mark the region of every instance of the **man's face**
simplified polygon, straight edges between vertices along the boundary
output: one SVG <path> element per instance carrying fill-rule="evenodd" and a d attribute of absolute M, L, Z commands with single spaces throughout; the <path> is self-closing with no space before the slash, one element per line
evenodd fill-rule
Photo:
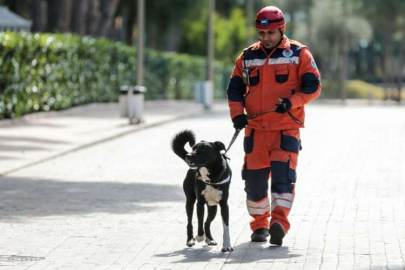
<path fill-rule="evenodd" d="M 266 49 L 270 49 L 273 48 L 278 44 L 282 37 L 282 33 L 281 33 L 280 29 L 269 30 L 265 30 L 257 29 L 259 39 L 263 45 Z"/>

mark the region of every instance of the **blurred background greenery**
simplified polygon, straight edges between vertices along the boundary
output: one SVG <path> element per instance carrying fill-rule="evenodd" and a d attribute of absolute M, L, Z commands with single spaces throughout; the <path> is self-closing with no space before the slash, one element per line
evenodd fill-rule
<path fill-rule="evenodd" d="M 119 85 L 135 84 L 137 25 L 137 0 L 0 0 L 0 5 L 8 7 L 11 11 L 32 22 L 31 33 L 0 32 L 0 118 L 11 118 L 35 111 L 57 110 L 92 102 L 108 102 L 117 100 Z M 322 98 L 348 98 L 389 99 L 400 101 L 404 79 L 405 27 L 405 0 L 217 0 L 214 21 L 215 43 L 215 97 L 226 98 L 226 88 L 235 59 L 248 44 L 249 33 L 253 33 L 253 41 L 257 40 L 254 29 L 248 29 L 247 13 L 249 1 L 253 2 L 253 18 L 258 10 L 267 5 L 276 5 L 284 11 L 287 22 L 287 36 L 309 46 L 321 71 L 323 86 Z M 207 31 L 208 9 L 207 0 L 147 0 L 145 8 L 145 45 L 146 49 L 144 83 L 148 90 L 147 99 L 193 99 L 194 84 L 206 78 Z"/>

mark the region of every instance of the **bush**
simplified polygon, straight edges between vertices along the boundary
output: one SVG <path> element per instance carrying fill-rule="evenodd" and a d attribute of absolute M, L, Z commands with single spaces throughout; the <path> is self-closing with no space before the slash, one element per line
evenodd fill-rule
<path fill-rule="evenodd" d="M 369 98 L 378 99 L 382 100 L 384 97 L 384 90 L 380 87 L 374 85 L 360 80 L 350 80 L 347 85 L 347 97 L 350 98 L 368 99 Z"/>
<path fill-rule="evenodd" d="M 0 119 L 17 117 L 31 112 L 40 111 L 59 110 L 83 104 L 94 102 L 109 102 L 118 100 L 118 90 L 121 85 L 134 85 L 136 78 L 136 48 L 98 38 L 84 37 L 68 34 L 23 34 L 7 32 L 0 34 Z M 194 82 L 204 80 L 206 64 L 205 58 L 171 53 L 166 53 L 147 50 L 145 56 L 144 85 L 149 89 L 146 93 L 146 99 L 165 99 L 169 98 L 184 99 L 193 98 Z M 225 89 L 233 68 L 216 62 L 214 66 L 217 73 L 215 77 L 215 97 L 225 97 Z"/>
<path fill-rule="evenodd" d="M 360 80 L 349 80 L 346 85 L 346 97 L 350 99 L 367 99 L 371 97 L 374 99 L 384 99 L 384 90 L 380 87 L 374 85 Z M 338 82 L 330 80 L 322 80 L 322 89 L 321 98 L 340 98 L 340 87 Z"/>

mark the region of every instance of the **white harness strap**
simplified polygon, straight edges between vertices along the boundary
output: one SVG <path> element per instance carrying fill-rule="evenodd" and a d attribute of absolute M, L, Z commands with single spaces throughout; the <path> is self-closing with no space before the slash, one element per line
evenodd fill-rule
<path fill-rule="evenodd" d="M 209 178 L 208 180 L 204 179 L 202 178 L 204 177 L 199 176 L 198 179 L 199 180 L 203 181 L 205 184 L 212 185 L 221 185 L 226 183 L 230 181 L 231 177 L 230 174 L 227 178 L 219 182 L 215 183 L 211 183 Z"/>

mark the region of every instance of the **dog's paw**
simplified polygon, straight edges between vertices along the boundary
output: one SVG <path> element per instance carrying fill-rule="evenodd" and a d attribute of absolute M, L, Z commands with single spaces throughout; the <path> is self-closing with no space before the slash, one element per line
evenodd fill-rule
<path fill-rule="evenodd" d="M 195 238 L 190 239 L 189 241 L 187 241 L 186 245 L 189 247 L 191 247 L 195 245 Z"/>
<path fill-rule="evenodd" d="M 206 236 L 205 238 L 205 234 L 201 236 L 197 235 L 196 238 L 197 242 L 201 242 L 205 240 Z"/>
<path fill-rule="evenodd" d="M 207 237 L 205 240 L 206 244 L 210 246 L 214 246 L 217 245 L 217 242 L 214 240 Z"/>
<path fill-rule="evenodd" d="M 221 251 L 224 252 L 232 252 L 233 250 L 233 248 L 231 247 L 223 247 Z"/>
<path fill-rule="evenodd" d="M 229 252 L 233 251 L 233 248 L 231 247 L 223 247 L 221 251 L 224 252 Z"/>

